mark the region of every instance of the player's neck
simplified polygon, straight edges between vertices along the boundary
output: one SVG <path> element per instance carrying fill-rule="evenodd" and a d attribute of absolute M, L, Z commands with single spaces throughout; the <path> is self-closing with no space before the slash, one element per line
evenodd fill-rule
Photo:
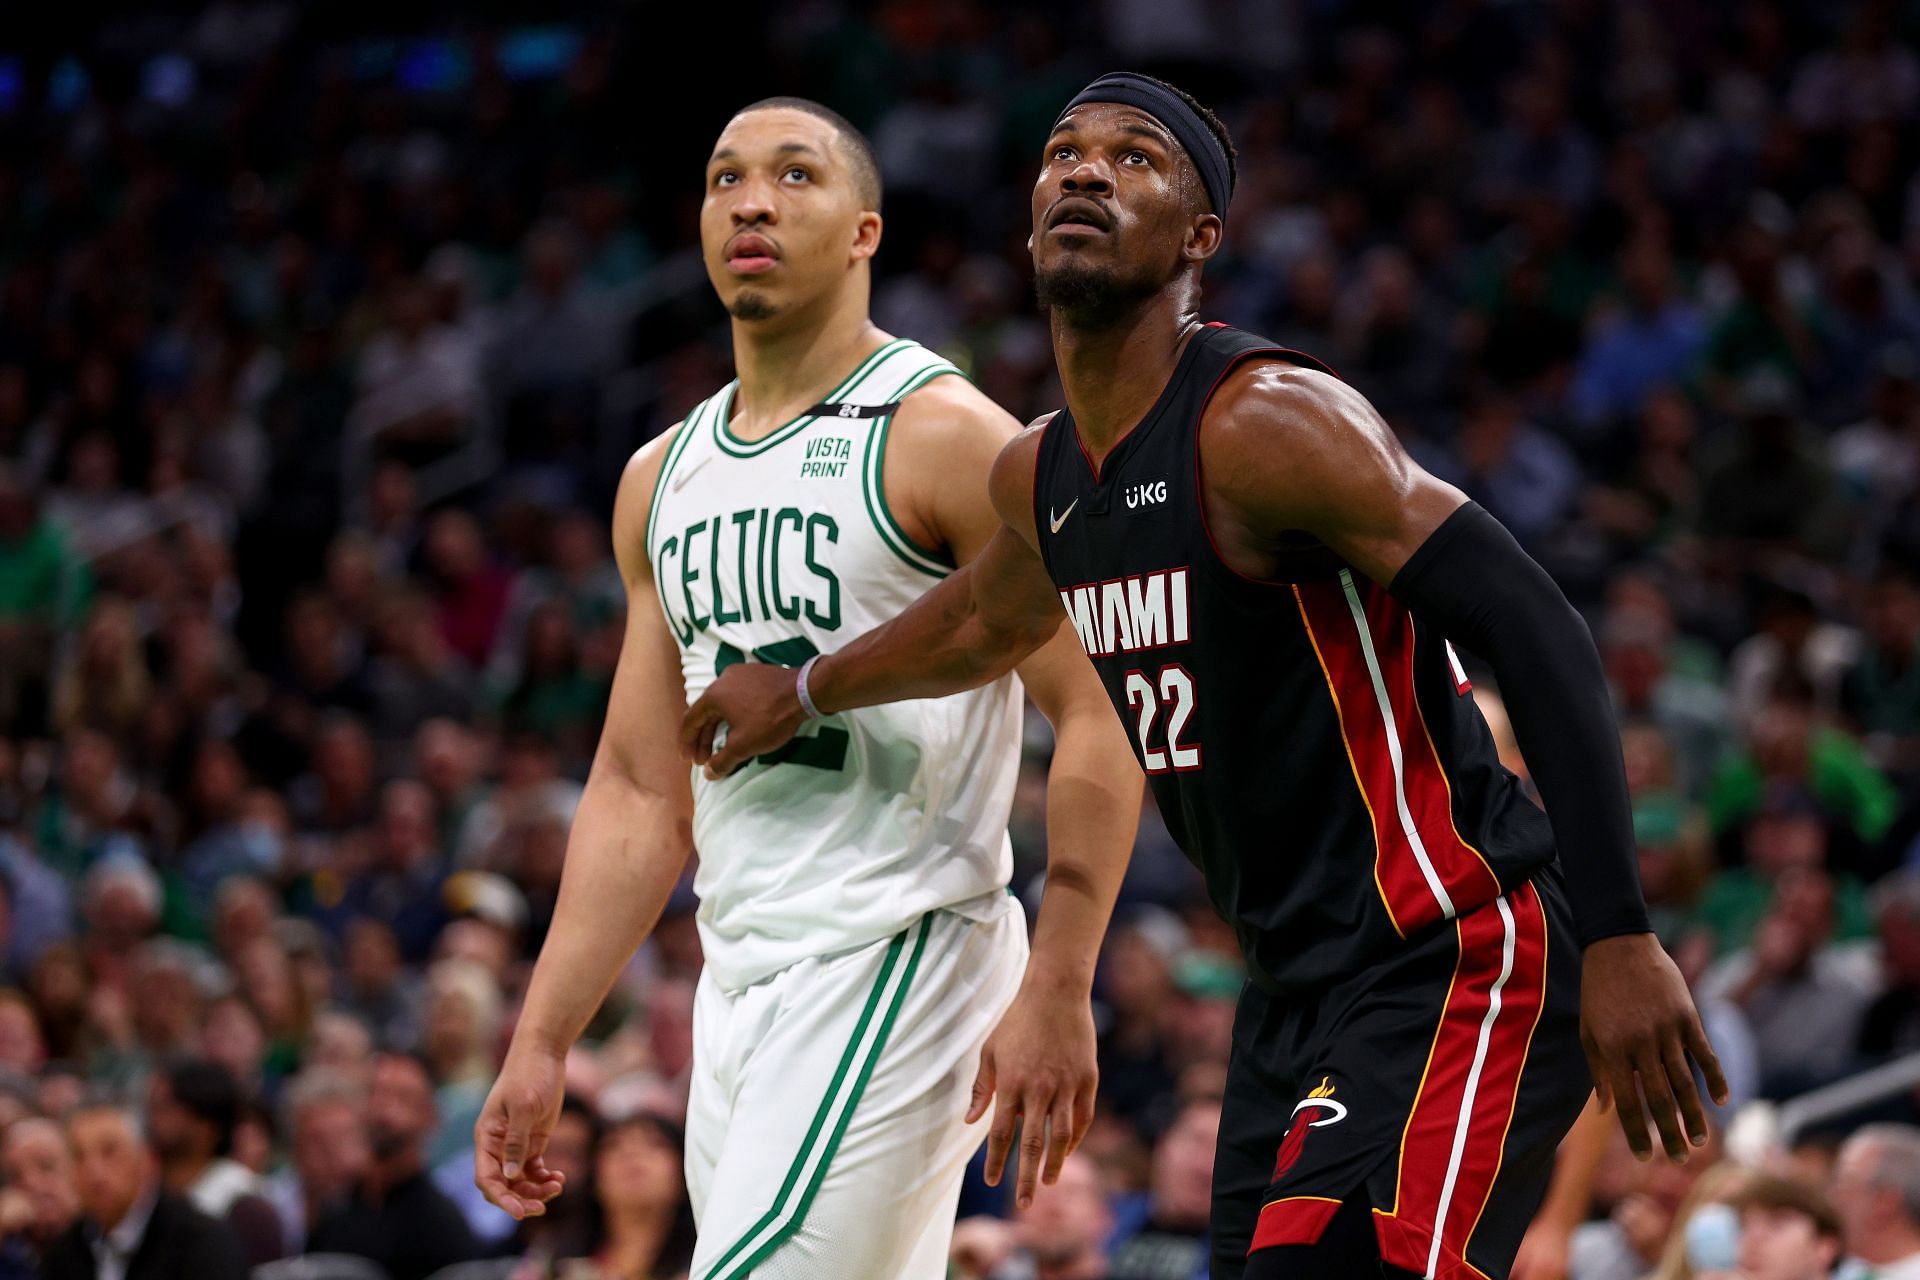
<path fill-rule="evenodd" d="M 1053 344 L 1066 401 L 1084 446 L 1097 465 L 1115 445 L 1141 421 L 1161 395 L 1178 362 L 1188 339 L 1200 326 L 1189 306 L 1172 306 L 1163 293 L 1112 323 L 1091 329 L 1070 327 L 1057 312 L 1052 319 Z"/>
<path fill-rule="evenodd" d="M 739 387 L 733 403 L 734 416 L 729 428 L 741 440 L 756 440 L 793 420 L 834 390 L 863 359 L 888 339 L 868 317 L 865 297 L 848 295 L 801 306 L 767 321 L 733 323 L 735 366 Z"/>

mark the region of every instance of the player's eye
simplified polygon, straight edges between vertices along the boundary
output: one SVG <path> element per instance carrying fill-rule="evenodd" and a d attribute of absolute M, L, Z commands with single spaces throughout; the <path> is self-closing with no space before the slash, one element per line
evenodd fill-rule
<path fill-rule="evenodd" d="M 1123 162 L 1131 163 L 1136 161 L 1144 165 L 1151 165 L 1151 160 L 1144 152 L 1136 149 L 1125 153 L 1122 157 Z"/>
<path fill-rule="evenodd" d="M 788 169 L 783 176 L 789 180 L 803 182 L 810 180 L 810 172 L 804 168 L 799 166 L 793 166 Z"/>
<path fill-rule="evenodd" d="M 1055 161 L 1070 160 L 1074 157 L 1073 148 L 1063 145 L 1052 149 L 1051 159 Z"/>
<path fill-rule="evenodd" d="M 720 172 L 714 176 L 714 185 L 724 187 L 735 185 L 738 181 L 738 174 L 730 170 Z"/>

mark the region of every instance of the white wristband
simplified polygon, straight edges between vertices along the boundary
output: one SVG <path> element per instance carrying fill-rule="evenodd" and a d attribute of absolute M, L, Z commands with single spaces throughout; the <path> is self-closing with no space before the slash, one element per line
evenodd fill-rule
<path fill-rule="evenodd" d="M 805 661 L 798 670 L 796 678 L 796 696 L 804 712 L 809 720 L 821 719 L 823 714 L 814 703 L 809 691 L 808 682 L 811 669 L 819 660 L 821 655 L 816 654 Z"/>

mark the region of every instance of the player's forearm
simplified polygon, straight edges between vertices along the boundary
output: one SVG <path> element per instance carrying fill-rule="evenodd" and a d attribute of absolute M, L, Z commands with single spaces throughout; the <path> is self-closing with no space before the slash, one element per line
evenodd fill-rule
<path fill-rule="evenodd" d="M 515 1045 L 562 1056 L 578 1039 L 621 971 L 658 920 L 691 850 L 690 818 L 683 805 L 597 767 L 582 797 L 571 832 L 555 915 L 535 967 L 514 1036 Z"/>
<path fill-rule="evenodd" d="M 1591 633 L 1552 580 L 1486 512 L 1470 504 L 1448 519 L 1395 576 L 1391 590 L 1453 639 L 1487 659 L 1498 678 L 1515 735 L 1551 820 L 1581 944 L 1650 929 L 1640 887 L 1623 758 L 1605 676 Z"/>
<path fill-rule="evenodd" d="M 1048 781 L 1047 802 L 1048 859 L 1045 891 L 1036 923 L 1026 982 L 1029 987 L 1047 987 L 1078 1000 L 1090 994 L 1099 951 L 1135 841 L 1143 783 L 1141 772 L 1118 721 L 1103 699 L 1076 707 L 1055 719 L 1056 746 Z"/>
<path fill-rule="evenodd" d="M 947 696 L 985 685 L 1009 672 L 1057 631 L 1059 618 L 1038 613 L 1021 617 L 983 605 L 980 560 L 960 568 L 896 617 L 821 659 L 810 674 L 808 691 L 823 714 L 894 701 Z"/>

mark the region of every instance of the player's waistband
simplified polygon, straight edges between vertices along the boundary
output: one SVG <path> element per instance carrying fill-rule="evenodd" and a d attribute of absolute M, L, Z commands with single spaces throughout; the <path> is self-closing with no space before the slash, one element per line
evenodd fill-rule
<path fill-rule="evenodd" d="M 1389 961 L 1405 951 L 1421 946 L 1438 936 L 1455 932 L 1459 920 L 1493 907 L 1495 902 L 1529 884 L 1534 886 L 1545 902 L 1564 903 L 1564 890 L 1557 864 L 1551 863 L 1504 889 L 1500 895 L 1470 904 L 1454 916 L 1442 918 L 1403 937 L 1384 935 L 1380 945 L 1356 957 L 1355 962 L 1336 970 L 1308 974 L 1282 981 L 1261 963 L 1258 952 L 1259 935 L 1241 937 L 1248 983 L 1271 998 L 1287 1001 L 1298 1000 Z"/>

